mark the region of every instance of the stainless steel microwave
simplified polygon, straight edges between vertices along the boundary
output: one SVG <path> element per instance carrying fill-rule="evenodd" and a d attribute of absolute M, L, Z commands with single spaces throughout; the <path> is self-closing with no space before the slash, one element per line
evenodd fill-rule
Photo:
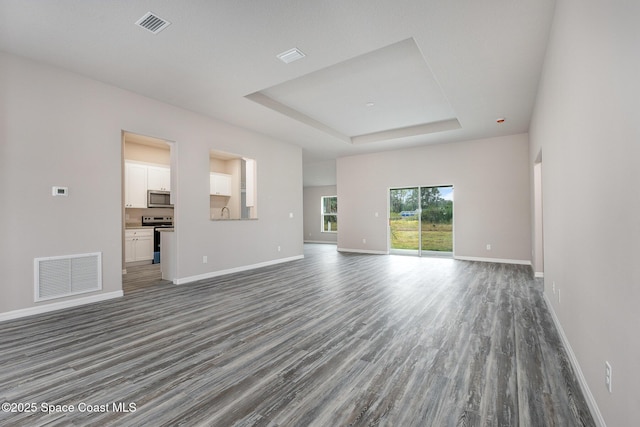
<path fill-rule="evenodd" d="M 174 207 L 171 203 L 170 196 L 170 191 L 148 190 L 147 199 L 147 208 L 160 207 Z"/>

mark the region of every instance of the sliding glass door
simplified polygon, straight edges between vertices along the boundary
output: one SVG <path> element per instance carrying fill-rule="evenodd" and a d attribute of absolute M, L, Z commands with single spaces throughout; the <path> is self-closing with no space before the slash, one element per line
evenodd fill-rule
<path fill-rule="evenodd" d="M 391 243 L 391 250 L 398 253 L 419 254 L 420 246 L 419 195 L 419 187 L 413 188 L 390 189 L 390 210 L 389 219 Z"/>
<path fill-rule="evenodd" d="M 453 251 L 453 187 L 448 186 L 444 187 L 421 187 L 421 251 L 435 252 L 435 254 L 451 254 Z"/>
<path fill-rule="evenodd" d="M 439 187 L 415 187 L 390 189 L 390 210 L 389 214 L 390 238 L 390 252 L 395 253 L 421 255 L 441 255 L 450 256 L 453 252 L 453 186 L 441 186 Z"/>

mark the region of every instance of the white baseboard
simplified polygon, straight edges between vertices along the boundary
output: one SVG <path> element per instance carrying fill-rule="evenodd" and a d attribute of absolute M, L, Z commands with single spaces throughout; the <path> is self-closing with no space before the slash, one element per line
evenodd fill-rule
<path fill-rule="evenodd" d="M 531 265 L 531 260 L 504 259 L 496 258 L 473 257 L 465 256 L 460 256 L 454 255 L 454 259 L 458 260 L 473 261 L 484 262 L 499 263 L 510 264 L 527 265 Z"/>
<path fill-rule="evenodd" d="M 562 327 L 553 307 L 553 306 L 546 293 L 543 294 L 547 308 L 552 317 L 555 326 L 559 334 L 564 347 L 569 357 L 570 362 L 572 366 L 586 400 L 588 406 L 596 424 L 599 427 L 606 427 L 606 424 L 593 395 L 591 392 L 574 352 Z"/>
<path fill-rule="evenodd" d="M 304 243 L 322 244 L 328 244 L 337 245 L 337 242 L 333 241 L 320 241 L 308 240 L 304 240 Z"/>
<path fill-rule="evenodd" d="M 291 257 L 278 259 L 270 261 L 223 270 L 215 271 L 193 276 L 190 276 L 182 278 L 174 279 L 173 283 L 178 285 L 211 278 L 234 273 L 250 270 L 273 265 L 284 263 L 296 260 L 303 259 L 305 255 L 298 255 Z"/>
<path fill-rule="evenodd" d="M 386 255 L 390 253 L 387 251 L 368 250 L 364 249 L 355 249 L 343 248 L 337 247 L 338 252 L 361 253 L 364 254 L 373 254 Z"/>
<path fill-rule="evenodd" d="M 88 304 L 121 297 L 123 296 L 123 290 L 83 297 L 70 300 L 40 305 L 23 309 L 0 313 L 0 322 L 40 314 Z"/>

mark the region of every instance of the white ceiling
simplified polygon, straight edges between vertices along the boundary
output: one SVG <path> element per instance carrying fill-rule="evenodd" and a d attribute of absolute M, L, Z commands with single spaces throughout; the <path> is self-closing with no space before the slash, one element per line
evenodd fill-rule
<path fill-rule="evenodd" d="M 322 169 L 334 174 L 330 160 L 345 155 L 527 132 L 554 8 L 554 0 L 330 0 L 316 1 L 282 0 L 173 1 L 165 0 L 95 1 L 87 0 L 0 0 L 0 50 L 49 63 L 141 94 L 302 146 L 309 173 L 304 185 L 332 184 Z M 149 10 L 172 24 L 155 35 L 134 24 Z M 306 53 L 306 57 L 286 65 L 275 55 L 295 47 Z M 497 125 L 496 118 L 505 117 L 505 123 Z"/>

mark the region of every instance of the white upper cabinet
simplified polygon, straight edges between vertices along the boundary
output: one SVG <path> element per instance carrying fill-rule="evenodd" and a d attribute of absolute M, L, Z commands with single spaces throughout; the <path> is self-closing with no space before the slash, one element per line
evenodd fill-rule
<path fill-rule="evenodd" d="M 232 179 L 231 175 L 219 173 L 211 172 L 210 175 L 210 195 L 228 196 L 232 196 Z"/>
<path fill-rule="evenodd" d="M 147 166 L 139 164 L 125 162 L 125 207 L 130 208 L 147 208 Z"/>
<path fill-rule="evenodd" d="M 147 208 L 147 190 L 170 191 L 170 168 L 161 166 L 156 166 L 130 161 L 125 161 L 125 208 Z"/>
<path fill-rule="evenodd" d="M 153 190 L 170 191 L 170 169 L 168 168 L 152 166 L 147 166 L 147 187 L 149 190 Z"/>

